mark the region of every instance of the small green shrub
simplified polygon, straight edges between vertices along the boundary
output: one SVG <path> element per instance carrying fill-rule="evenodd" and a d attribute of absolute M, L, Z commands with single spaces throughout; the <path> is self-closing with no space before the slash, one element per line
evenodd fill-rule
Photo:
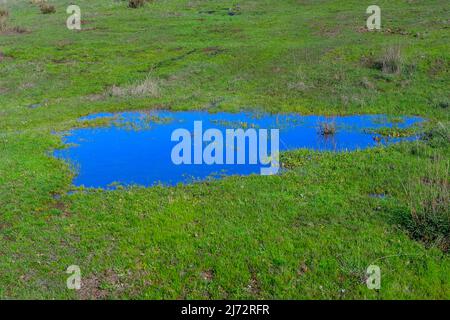
<path fill-rule="evenodd" d="M 443 109 L 448 109 L 449 105 L 450 105 L 449 101 L 442 101 L 438 103 L 438 106 Z"/>
<path fill-rule="evenodd" d="M 450 129 L 448 125 L 441 122 L 438 122 L 434 127 L 425 131 L 422 137 L 422 138 L 429 146 L 434 147 L 441 147 L 450 146 Z"/>

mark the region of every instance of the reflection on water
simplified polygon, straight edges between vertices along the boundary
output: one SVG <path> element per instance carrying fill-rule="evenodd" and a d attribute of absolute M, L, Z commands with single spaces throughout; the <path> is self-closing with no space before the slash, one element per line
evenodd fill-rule
<path fill-rule="evenodd" d="M 103 113 L 92 115 L 79 119 L 85 121 L 97 121 L 102 118 L 112 118 L 111 124 L 100 127 L 82 128 L 71 130 L 64 138 L 68 148 L 54 151 L 54 155 L 71 163 L 77 173 L 73 183 L 78 186 L 105 188 L 113 188 L 112 184 L 152 186 L 156 184 L 172 185 L 228 175 L 247 175 L 260 172 L 260 165 L 176 165 L 172 163 L 171 152 L 176 143 L 171 141 L 171 134 L 175 129 L 182 128 L 192 131 L 194 121 L 202 121 L 204 131 L 210 128 L 220 129 L 225 137 L 225 129 L 280 129 L 280 151 L 304 148 L 321 151 L 349 151 L 368 148 L 380 144 L 378 136 L 366 130 L 389 127 L 407 128 L 424 120 L 417 117 L 405 117 L 393 119 L 378 115 L 361 115 L 327 118 L 323 116 L 303 116 L 295 114 L 269 114 L 244 112 L 238 113 L 212 113 L 197 111 L 180 112 L 158 111 L 149 112 L 129 112 L 114 114 Z M 331 135 L 320 134 L 320 123 L 332 122 L 337 131 Z M 394 138 L 380 143 L 394 143 L 400 141 L 417 139 L 417 137 Z"/>

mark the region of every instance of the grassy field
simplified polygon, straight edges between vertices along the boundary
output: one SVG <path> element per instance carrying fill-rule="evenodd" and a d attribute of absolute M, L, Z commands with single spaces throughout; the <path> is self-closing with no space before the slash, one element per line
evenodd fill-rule
<path fill-rule="evenodd" d="M 43 15 L 36 4 L 27 1 L 9 1 L 0 7 L 10 12 L 0 31 L 0 299 L 34 298 L 235 299 L 247 298 L 302 299 L 450 299 L 448 179 L 450 147 L 449 120 L 450 59 L 449 2 L 445 0 L 376 1 L 382 11 L 382 32 L 366 32 L 367 4 L 356 0 L 277 0 L 207 1 L 156 0 L 138 9 L 127 8 L 127 1 L 99 0 L 78 0 L 82 15 L 82 31 L 70 31 L 66 27 L 68 1 L 50 0 L 57 12 Z M 229 177 L 224 180 L 177 187 L 123 188 L 112 191 L 93 190 L 71 193 L 73 175 L 68 165 L 50 156 L 52 150 L 62 146 L 61 137 L 52 133 L 76 127 L 78 118 L 93 112 L 152 109 L 234 111 L 243 109 L 310 114 L 361 114 L 420 115 L 429 120 L 422 130 L 426 140 L 352 153 L 316 153 L 303 150 L 282 154 L 283 166 L 289 170 L 278 176 Z M 65 269 L 70 265 L 80 265 L 84 284 L 80 291 L 67 290 Z M 366 269 L 371 263 L 381 266 L 382 289 L 370 291 L 365 285 Z M 395 67 L 391 72 L 382 66 L 391 60 Z"/>

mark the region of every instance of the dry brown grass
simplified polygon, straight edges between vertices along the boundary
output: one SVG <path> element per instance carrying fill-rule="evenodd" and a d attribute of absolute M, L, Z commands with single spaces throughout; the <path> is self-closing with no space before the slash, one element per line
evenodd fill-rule
<path fill-rule="evenodd" d="M 403 60 L 401 49 L 399 45 L 395 45 L 397 46 L 388 47 L 385 51 L 382 57 L 380 58 L 379 63 L 383 72 L 385 73 L 392 74 L 397 74 L 401 72 L 404 61 Z"/>
<path fill-rule="evenodd" d="M 159 81 L 149 76 L 142 81 L 136 84 L 125 87 L 113 86 L 109 91 L 109 96 L 122 97 L 128 97 L 126 96 L 135 97 L 160 97 L 160 90 Z"/>
<path fill-rule="evenodd" d="M 4 9 L 0 9 L 0 32 L 8 30 L 7 29 L 7 21 L 9 17 L 9 13 L 8 11 Z"/>
<path fill-rule="evenodd" d="M 52 5 L 45 2 L 41 2 L 39 5 L 40 9 L 43 14 L 51 14 L 56 13 L 56 8 Z"/>
<path fill-rule="evenodd" d="M 144 4 L 148 1 L 144 0 L 129 0 L 128 7 L 131 8 L 139 8 L 144 6 Z"/>
<path fill-rule="evenodd" d="M 397 74 L 401 73 L 404 68 L 407 72 L 407 65 L 405 68 L 405 63 L 400 45 L 392 45 L 394 46 L 387 47 L 381 55 L 377 57 L 372 56 L 374 55 L 364 56 L 360 59 L 363 66 L 379 70 L 387 74 Z M 414 66 L 409 66 L 410 68 Z"/>

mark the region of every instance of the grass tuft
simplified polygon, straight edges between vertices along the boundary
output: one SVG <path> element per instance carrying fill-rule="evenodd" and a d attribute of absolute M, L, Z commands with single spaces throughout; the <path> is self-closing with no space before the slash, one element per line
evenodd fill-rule
<path fill-rule="evenodd" d="M 138 8 L 143 7 L 146 2 L 146 0 L 129 0 L 128 7 L 131 8 Z"/>
<path fill-rule="evenodd" d="M 9 16 L 9 12 L 8 11 L 4 9 L 0 9 L 0 32 L 5 31 L 6 31 L 7 27 L 7 21 Z"/>
<path fill-rule="evenodd" d="M 384 73 L 391 74 L 398 74 L 401 72 L 404 61 L 402 55 L 400 45 L 395 45 L 397 46 L 392 46 L 387 48 L 384 53 L 382 57 L 377 61 L 377 65 L 381 67 L 381 69 Z"/>
<path fill-rule="evenodd" d="M 450 225 L 449 180 L 449 161 L 441 157 L 435 156 L 431 165 L 427 166 L 424 173 L 420 178 L 412 179 L 404 186 L 406 197 L 408 201 L 408 214 L 404 222 L 405 226 L 413 238 L 423 242 L 429 246 L 436 246 L 448 253 L 450 247 Z"/>
<path fill-rule="evenodd" d="M 160 89 L 158 81 L 151 77 L 147 77 L 147 78 L 137 84 L 125 87 L 114 86 L 110 89 L 109 94 L 110 96 L 119 97 L 160 97 Z"/>
<path fill-rule="evenodd" d="M 444 147 L 450 145 L 450 131 L 449 126 L 441 122 L 438 122 L 437 125 L 430 129 L 426 131 L 423 135 L 423 140 L 427 142 L 427 144 L 431 146 L 432 147 Z"/>
<path fill-rule="evenodd" d="M 56 10 L 54 6 L 45 2 L 41 2 L 39 6 L 42 13 L 45 14 L 51 14 L 56 13 Z"/>
<path fill-rule="evenodd" d="M 328 136 L 335 135 L 337 131 L 336 125 L 334 121 L 329 121 L 331 122 L 323 122 L 319 123 L 319 133 L 323 136 Z"/>

